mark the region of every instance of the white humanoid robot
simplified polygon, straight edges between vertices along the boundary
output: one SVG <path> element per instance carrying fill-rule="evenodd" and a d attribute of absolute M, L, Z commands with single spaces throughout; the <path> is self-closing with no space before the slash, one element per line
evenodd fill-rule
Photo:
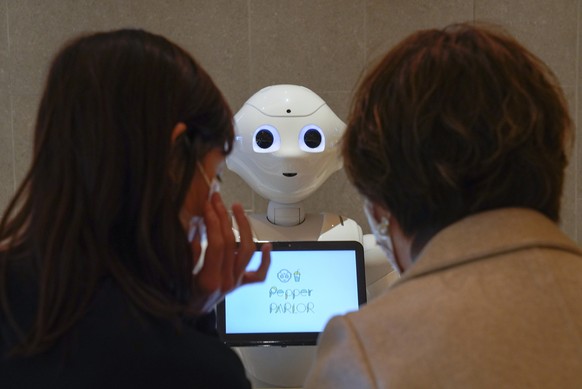
<path fill-rule="evenodd" d="M 294 85 L 274 85 L 260 90 L 247 101 L 235 116 L 235 142 L 233 151 L 227 159 L 227 167 L 236 173 L 261 196 L 269 200 L 267 214 L 248 214 L 256 241 L 329 240 L 351 240 L 360 242 L 364 247 L 368 301 L 375 296 L 397 278 L 382 251 L 371 234 L 364 235 L 361 228 L 354 220 L 330 213 L 306 214 L 302 202 L 322 185 L 330 175 L 342 168 L 338 147 L 345 125 L 319 96 L 305 87 Z M 281 348 L 273 347 L 242 348 L 238 350 L 255 386 L 300 386 L 312 361 L 315 347 L 311 346 Z"/>

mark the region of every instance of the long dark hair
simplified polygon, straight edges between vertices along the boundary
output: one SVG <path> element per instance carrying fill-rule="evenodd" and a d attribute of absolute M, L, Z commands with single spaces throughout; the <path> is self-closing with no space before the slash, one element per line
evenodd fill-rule
<path fill-rule="evenodd" d="M 33 353 L 48 347 L 82 316 L 101 278 L 112 276 L 137 306 L 155 315 L 170 316 L 184 314 L 191 299 L 193 258 L 178 215 L 195 170 L 195 161 L 216 146 L 229 154 L 233 138 L 232 113 L 222 95 L 206 72 L 181 48 L 164 38 L 141 30 L 118 30 L 79 37 L 68 44 L 58 53 L 51 66 L 36 120 L 33 159 L 31 167 L 0 222 L 0 294 L 3 311 L 12 317 L 6 287 L 8 260 L 17 252 L 33 258 L 38 274 L 39 295 L 36 319 L 29 331 L 19 331 L 22 336 L 21 353 Z M 172 129 L 182 121 L 189 128 L 172 143 Z"/>

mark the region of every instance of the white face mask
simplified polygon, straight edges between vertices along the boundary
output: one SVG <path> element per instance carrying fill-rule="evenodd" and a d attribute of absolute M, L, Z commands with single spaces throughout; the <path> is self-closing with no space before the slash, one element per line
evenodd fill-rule
<path fill-rule="evenodd" d="M 391 239 L 389 233 L 389 220 L 383 215 L 379 224 L 374 215 L 373 204 L 365 198 L 364 203 L 364 210 L 369 224 L 377 243 L 383 250 L 392 268 L 399 274 L 402 272 L 395 258 Z"/>
<path fill-rule="evenodd" d="M 206 228 L 203 217 L 196 215 L 191 218 L 189 223 L 188 238 L 189 242 L 192 242 L 197 232 L 199 234 L 201 247 L 201 252 L 199 257 L 193 270 L 193 274 L 197 274 L 202 268 L 204 261 L 204 256 L 208 243 L 207 239 Z M 209 188 L 208 200 L 210 199 L 213 193 L 217 193 L 220 192 L 220 180 L 215 176 L 211 181 L 208 177 L 201 163 L 197 160 L 197 165 L 203 177 Z"/>
<path fill-rule="evenodd" d="M 201 250 L 200 255 L 193 269 L 193 274 L 197 274 L 202 268 L 204 263 L 204 258 L 206 249 L 208 245 L 206 230 L 206 227 L 202 216 L 193 216 L 190 221 L 189 225 L 188 238 L 189 242 L 193 242 L 192 241 L 197 232 L 200 236 L 200 240 Z"/>

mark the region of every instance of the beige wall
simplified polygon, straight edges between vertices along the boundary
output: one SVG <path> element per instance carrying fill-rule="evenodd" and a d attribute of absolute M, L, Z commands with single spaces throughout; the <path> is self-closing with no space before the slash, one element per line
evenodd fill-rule
<path fill-rule="evenodd" d="M 550 65 L 557 74 L 567 94 L 574 119 L 579 123 L 582 117 L 582 0 L 246 0 L 0 0 L 0 210 L 4 208 L 27 169 L 31 153 L 31 132 L 44 76 L 51 56 L 64 41 L 79 32 L 126 27 L 138 27 L 162 34 L 186 48 L 206 67 L 224 93 L 235 111 L 257 90 L 270 84 L 289 83 L 307 86 L 323 97 L 337 114 L 345 120 L 351 94 L 366 65 L 407 34 L 418 28 L 441 27 L 453 21 L 484 20 L 502 24 Z M 331 211 L 353 218 L 368 230 L 357 193 L 348 184 L 342 171 L 338 172 L 306 202 L 307 212 Z M 563 228 L 572 237 L 582 244 L 582 162 L 582 153 L 576 147 L 569 170 L 563 209 Z M 226 174 L 223 191 L 228 202 L 238 199 L 249 209 L 264 213 L 266 201 L 253 193 L 235 174 Z"/>

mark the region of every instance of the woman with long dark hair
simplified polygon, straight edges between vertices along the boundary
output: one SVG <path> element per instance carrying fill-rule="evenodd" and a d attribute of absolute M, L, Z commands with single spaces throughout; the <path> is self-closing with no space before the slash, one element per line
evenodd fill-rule
<path fill-rule="evenodd" d="M 52 63 L 36 121 L 32 166 L 0 222 L 0 352 L 0 386 L 5 387 L 102 387 L 129 386 L 250 387 L 238 357 L 202 326 L 215 304 L 229 291 L 242 284 L 264 280 L 269 264 L 269 248 L 264 249 L 262 265 L 256 272 L 244 272 L 255 246 L 241 205 L 233 204 L 232 211 L 240 232 L 240 245 L 234 241 L 229 215 L 216 189 L 224 157 L 230 152 L 233 140 L 232 113 L 223 97 L 206 72 L 184 50 L 163 37 L 140 30 L 123 30 L 82 36 L 64 46 Z"/>

